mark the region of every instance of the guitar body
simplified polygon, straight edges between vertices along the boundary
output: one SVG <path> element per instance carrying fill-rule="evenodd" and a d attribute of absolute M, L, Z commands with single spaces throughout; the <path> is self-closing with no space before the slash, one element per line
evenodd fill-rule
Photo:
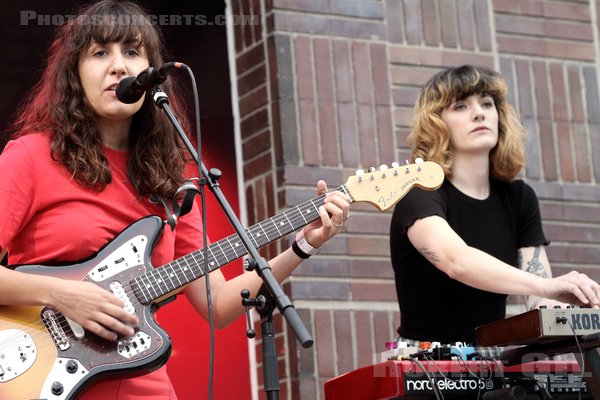
<path fill-rule="evenodd" d="M 117 375 L 133 376 L 147 373 L 161 367 L 167 360 L 171 351 L 170 337 L 154 321 L 155 303 L 145 305 L 140 302 L 130 286 L 131 280 L 145 273 L 151 266 L 151 251 L 156 240 L 162 231 L 162 220 L 153 216 L 142 219 L 131 225 L 90 259 L 73 265 L 56 267 L 36 265 L 25 265 L 15 268 L 21 272 L 91 282 L 113 293 L 124 300 L 128 311 L 137 315 L 140 321 L 133 336 L 110 342 L 83 330 L 80 326 L 69 321 L 59 312 L 43 307 L 0 306 L 0 399 L 14 400 L 27 399 L 72 399 L 93 381 Z"/>

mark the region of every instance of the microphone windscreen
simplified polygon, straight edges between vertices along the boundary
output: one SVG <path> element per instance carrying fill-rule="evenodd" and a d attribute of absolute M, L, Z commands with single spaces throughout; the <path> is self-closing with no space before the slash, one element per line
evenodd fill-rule
<path fill-rule="evenodd" d="M 132 104 L 136 102 L 141 98 L 145 91 L 135 88 L 135 77 L 129 77 L 121 80 L 118 85 L 116 89 L 116 96 L 118 99 L 120 101 L 127 104 Z"/>

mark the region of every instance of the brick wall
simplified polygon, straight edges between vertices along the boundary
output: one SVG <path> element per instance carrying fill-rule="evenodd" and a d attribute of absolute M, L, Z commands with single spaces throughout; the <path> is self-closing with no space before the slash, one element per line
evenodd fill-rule
<path fill-rule="evenodd" d="M 404 141 L 409 131 L 412 108 L 421 84 L 441 68 L 468 63 L 486 65 L 502 72 L 510 85 L 511 99 L 530 134 L 527 145 L 529 157 L 524 177 L 534 186 L 540 198 L 545 230 L 552 243 L 548 252 L 556 274 L 576 267 L 599 280 L 600 192 L 596 183 L 600 177 L 600 126 L 598 17 L 600 1 L 583 0 L 231 0 L 233 13 L 258 16 L 259 25 L 236 25 L 235 34 L 244 173 L 249 223 L 257 222 L 314 196 L 315 180 L 325 178 L 333 187 L 343 183 L 356 169 L 405 160 L 409 151 Z M 323 382 L 332 377 L 377 361 L 377 354 L 392 337 L 399 320 L 388 250 L 389 212 L 381 213 L 367 203 L 356 203 L 347 228 L 296 271 L 285 287 L 315 339 L 314 347 L 302 350 L 284 323 L 278 321 L 278 342 L 280 350 L 281 399 L 323 399 Z M 269 257 L 287 246 L 287 240 L 264 251 Z"/>

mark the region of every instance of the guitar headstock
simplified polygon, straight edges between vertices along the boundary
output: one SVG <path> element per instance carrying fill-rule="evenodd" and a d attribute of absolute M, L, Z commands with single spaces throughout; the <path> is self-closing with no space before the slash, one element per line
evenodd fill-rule
<path fill-rule="evenodd" d="M 360 201 L 369 202 L 383 211 L 391 207 L 397 202 L 411 189 L 416 186 L 428 190 L 434 190 L 440 187 L 444 179 L 444 171 L 436 162 L 426 162 L 418 158 L 415 163 L 400 166 L 398 163 L 393 163 L 391 169 L 384 165 L 375 171 L 366 172 L 359 170 L 356 175 L 349 178 L 345 186 L 355 201 Z"/>

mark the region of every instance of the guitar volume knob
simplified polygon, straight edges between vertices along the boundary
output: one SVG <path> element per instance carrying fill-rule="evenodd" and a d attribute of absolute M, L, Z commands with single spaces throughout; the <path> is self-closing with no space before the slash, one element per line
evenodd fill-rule
<path fill-rule="evenodd" d="M 60 382 L 56 381 L 51 385 L 51 393 L 57 396 L 62 394 L 64 390 L 64 386 Z"/>
<path fill-rule="evenodd" d="M 68 360 L 66 364 L 66 371 L 71 374 L 75 373 L 78 369 L 78 365 L 76 361 L 72 360 Z"/>

